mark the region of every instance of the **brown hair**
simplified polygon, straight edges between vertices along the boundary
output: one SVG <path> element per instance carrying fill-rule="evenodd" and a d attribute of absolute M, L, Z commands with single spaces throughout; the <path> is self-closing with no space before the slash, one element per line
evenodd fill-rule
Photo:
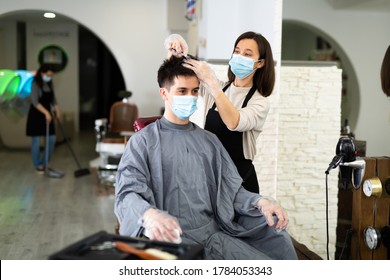
<path fill-rule="evenodd" d="M 389 45 L 386 52 L 382 63 L 380 76 L 381 78 L 381 84 L 383 92 L 389 97 L 390 97 L 390 45 Z"/>
<path fill-rule="evenodd" d="M 263 67 L 256 70 L 253 78 L 253 82 L 257 89 L 257 90 L 261 95 L 266 97 L 272 94 L 275 82 L 275 74 L 274 61 L 271 47 L 269 43 L 265 37 L 258 33 L 250 31 L 242 34 L 238 37 L 234 45 L 233 52 L 239 42 L 243 39 L 252 39 L 256 41 L 258 49 L 260 56 L 258 59 L 264 59 L 265 62 Z M 231 70 L 229 65 L 228 73 L 229 83 L 234 82 L 235 76 Z"/>

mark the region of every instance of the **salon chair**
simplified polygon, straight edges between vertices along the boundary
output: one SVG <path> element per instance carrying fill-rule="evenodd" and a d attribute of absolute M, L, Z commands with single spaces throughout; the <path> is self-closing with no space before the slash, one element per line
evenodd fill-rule
<path fill-rule="evenodd" d="M 103 118 L 95 120 L 96 148 L 96 152 L 99 153 L 99 159 L 98 174 L 99 180 L 103 183 L 113 185 L 115 182 L 115 177 L 118 165 L 126 144 L 128 140 L 134 132 L 134 122 L 138 116 L 138 108 L 134 103 L 128 102 L 132 94 L 130 91 L 120 91 L 118 95 L 123 99 L 112 104 L 110 108 L 109 118 Z"/>

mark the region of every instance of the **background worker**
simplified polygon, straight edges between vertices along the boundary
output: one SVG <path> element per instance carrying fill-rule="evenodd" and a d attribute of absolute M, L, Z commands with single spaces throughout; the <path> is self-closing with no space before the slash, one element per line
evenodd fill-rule
<path fill-rule="evenodd" d="M 56 117 L 60 122 L 62 118 L 61 112 L 56 100 L 52 83 L 52 79 L 54 72 L 50 65 L 43 64 L 37 71 L 34 77 L 30 98 L 32 99 L 27 118 L 26 131 L 26 135 L 32 137 L 31 150 L 32 158 L 34 167 L 39 174 L 44 174 L 46 166 L 50 161 L 56 143 L 55 129 L 53 117 Z M 48 142 L 44 145 L 48 145 L 43 151 L 43 153 L 40 153 L 40 138 L 47 135 L 47 125 L 49 125 L 48 138 Z M 52 109 L 55 115 L 56 116 L 52 116 Z"/>

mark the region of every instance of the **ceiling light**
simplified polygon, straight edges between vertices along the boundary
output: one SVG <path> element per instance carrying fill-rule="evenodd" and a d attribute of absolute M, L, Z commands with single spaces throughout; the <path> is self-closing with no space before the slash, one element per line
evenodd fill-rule
<path fill-rule="evenodd" d="M 55 18 L 56 16 L 56 14 L 51 12 L 46 12 L 45 14 L 44 12 L 44 17 L 47 18 Z"/>

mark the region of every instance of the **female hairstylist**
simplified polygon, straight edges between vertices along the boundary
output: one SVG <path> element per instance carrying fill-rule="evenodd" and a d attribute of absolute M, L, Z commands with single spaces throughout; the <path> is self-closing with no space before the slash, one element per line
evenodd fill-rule
<path fill-rule="evenodd" d="M 37 71 L 32 84 L 31 99 L 32 104 L 30 106 L 27 119 L 26 130 L 26 135 L 32 137 L 31 152 L 34 166 L 38 174 L 44 174 L 46 166 L 48 168 L 46 160 L 50 161 L 54 148 L 56 139 L 55 134 L 55 129 L 53 119 L 53 117 L 56 117 L 60 122 L 62 118 L 60 109 L 56 101 L 51 80 L 54 72 L 50 66 L 44 63 Z M 40 157 L 40 136 L 48 136 L 48 143 L 45 143 L 45 149 Z M 51 111 L 52 107 L 56 116 L 52 116 Z M 47 124 L 49 127 L 49 131 L 47 131 Z"/>
<path fill-rule="evenodd" d="M 243 185 L 248 191 L 259 193 L 259 186 L 254 166 L 252 162 L 256 153 L 256 140 L 262 130 L 266 118 L 269 111 L 269 103 L 267 97 L 272 93 L 275 81 L 275 75 L 273 55 L 269 42 L 261 34 L 253 32 L 245 32 L 237 38 L 229 64 L 228 75 L 228 82 L 223 88 L 210 67 L 206 62 L 188 58 L 184 65 L 195 72 L 203 85 L 200 93 L 204 95 L 205 109 L 205 129 L 216 134 L 232 158 L 243 180 Z M 169 51 L 168 55 L 187 56 L 188 48 L 183 38 L 177 34 L 172 34 L 165 40 L 165 47 Z"/>

